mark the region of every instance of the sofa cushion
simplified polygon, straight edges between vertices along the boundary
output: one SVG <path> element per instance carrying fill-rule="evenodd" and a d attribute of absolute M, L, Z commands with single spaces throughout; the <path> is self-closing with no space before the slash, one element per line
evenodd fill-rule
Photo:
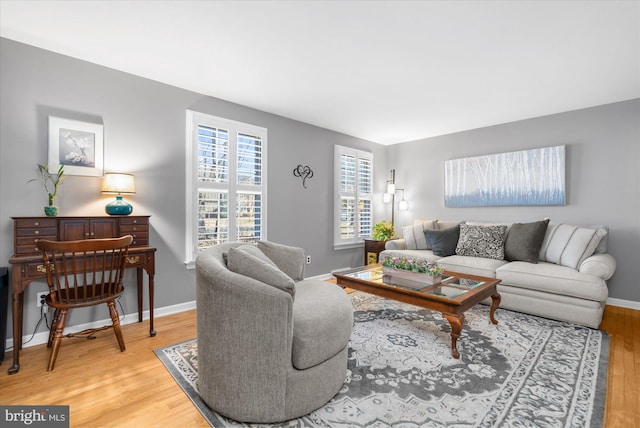
<path fill-rule="evenodd" d="M 295 281 L 303 280 L 304 276 L 304 249 L 296 247 L 265 241 L 259 241 L 257 244 L 257 248 L 265 254 L 269 259 L 273 261 L 278 268 Z"/>
<path fill-rule="evenodd" d="M 448 271 L 470 274 L 494 278 L 496 275 L 496 269 L 508 263 L 508 261 L 485 258 L 467 256 L 453 255 L 454 256 L 444 257 L 437 262 Z"/>
<path fill-rule="evenodd" d="M 234 248 L 229 248 L 227 256 L 227 267 L 233 272 L 241 274 L 252 278 L 283 290 L 289 293 L 293 296 L 295 292 L 294 286 L 294 282 L 288 275 L 283 272 L 259 250 L 255 246 L 247 245 Z"/>
<path fill-rule="evenodd" d="M 444 257 L 455 254 L 456 248 L 458 242 L 460 230 L 460 226 L 457 225 L 448 229 L 438 230 L 426 230 L 424 233 L 426 239 L 430 242 L 433 254 Z"/>
<path fill-rule="evenodd" d="M 531 223 L 516 223 L 512 225 L 507 235 L 505 242 L 505 259 L 512 261 L 523 261 L 533 263 L 538 263 L 539 253 L 546 231 L 549 220 L 545 220 Z"/>
<path fill-rule="evenodd" d="M 549 226 L 540 251 L 540 259 L 549 262 L 577 269 L 582 262 L 594 253 L 600 242 L 607 234 L 606 229 L 601 228 L 597 229 L 580 227 L 566 224 Z"/>
<path fill-rule="evenodd" d="M 436 223 L 436 229 L 439 230 L 449 229 L 453 227 L 457 226 L 463 223 L 463 221 L 453 220 L 436 220 L 435 225 Z"/>
<path fill-rule="evenodd" d="M 504 260 L 504 246 L 506 230 L 506 226 L 502 225 L 488 226 L 477 226 L 465 224 L 460 224 L 460 235 L 456 249 L 454 254 L 465 256 L 488 258 L 499 260 Z"/>
<path fill-rule="evenodd" d="M 314 366 L 327 360 L 335 355 L 347 346 L 351 335 L 353 320 L 353 309 L 349 298 L 341 287 L 324 281 L 311 279 L 296 283 L 296 296 L 293 306 L 293 321 L 292 362 L 295 368 L 302 370 Z"/>
<path fill-rule="evenodd" d="M 424 230 L 431 230 L 435 229 L 435 224 L 433 220 L 418 220 L 420 221 L 415 221 L 413 225 L 404 227 L 402 229 L 403 235 L 407 248 L 411 250 L 430 250 L 432 245 L 425 239 Z"/>
<path fill-rule="evenodd" d="M 502 285 L 517 287 L 597 301 L 604 302 L 608 295 L 608 290 L 604 280 L 595 276 L 580 273 L 574 269 L 546 262 L 535 264 L 523 262 L 511 262 L 497 269 L 496 277 L 502 280 Z"/>

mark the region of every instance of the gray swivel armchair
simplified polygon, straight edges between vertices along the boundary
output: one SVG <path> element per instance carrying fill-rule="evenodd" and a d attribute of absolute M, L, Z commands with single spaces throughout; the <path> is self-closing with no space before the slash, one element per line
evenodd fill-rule
<path fill-rule="evenodd" d="M 340 286 L 321 280 L 303 280 L 304 254 L 303 249 L 267 242 L 260 242 L 256 245 L 236 243 L 221 244 L 202 252 L 196 261 L 197 299 L 198 387 L 200 396 L 215 411 L 236 421 L 268 423 L 284 421 L 305 415 L 327 403 L 341 388 L 346 376 L 348 344 L 353 327 L 353 312 L 350 300 Z"/>

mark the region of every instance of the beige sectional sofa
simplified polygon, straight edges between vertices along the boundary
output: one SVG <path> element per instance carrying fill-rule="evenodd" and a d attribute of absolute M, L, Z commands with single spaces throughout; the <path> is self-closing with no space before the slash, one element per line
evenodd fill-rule
<path fill-rule="evenodd" d="M 402 229 L 403 238 L 388 241 L 380 257 L 381 262 L 386 257 L 419 258 L 437 262 L 447 270 L 502 279 L 498 287 L 502 299 L 499 307 L 545 317 L 570 322 L 596 328 L 600 325 L 608 293 L 606 281 L 615 273 L 616 260 L 606 252 L 608 229 L 601 226 L 582 227 L 566 224 L 551 223 L 546 220 L 539 222 L 515 224 L 441 220 L 416 220 L 413 224 Z M 442 240 L 445 244 L 449 247 L 443 249 Z M 456 227 L 459 231 L 455 237 Z"/>

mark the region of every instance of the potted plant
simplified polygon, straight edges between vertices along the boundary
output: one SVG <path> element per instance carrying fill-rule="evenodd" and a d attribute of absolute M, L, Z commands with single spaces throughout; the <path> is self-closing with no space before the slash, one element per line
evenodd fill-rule
<path fill-rule="evenodd" d="M 48 195 L 48 206 L 44 206 L 45 215 L 50 216 L 57 216 L 58 209 L 54 204 L 58 188 L 64 175 L 64 165 L 60 165 L 57 173 L 53 174 L 48 170 L 48 163 L 43 164 L 37 164 L 40 177 L 38 178 L 29 180 L 29 182 L 38 181 L 42 183 Z"/>
<path fill-rule="evenodd" d="M 381 241 L 386 241 L 390 239 L 394 234 L 394 230 L 393 225 L 386 221 L 382 221 L 375 224 L 374 226 L 372 235 L 373 239 Z"/>

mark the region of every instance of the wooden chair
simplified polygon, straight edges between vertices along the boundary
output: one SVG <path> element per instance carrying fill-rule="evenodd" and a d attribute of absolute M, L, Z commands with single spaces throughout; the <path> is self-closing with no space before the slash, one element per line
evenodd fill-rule
<path fill-rule="evenodd" d="M 124 293 L 123 282 L 124 267 L 129 246 L 133 239 L 130 234 L 120 238 L 110 239 L 95 239 L 71 241 L 52 241 L 42 240 L 37 243 L 38 249 L 42 251 L 47 277 L 47 281 L 50 293 L 46 296 L 46 304 L 55 309 L 47 347 L 52 347 L 47 371 L 53 370 L 59 350 L 69 309 L 92 306 L 106 303 L 113 323 L 101 328 L 89 329 L 78 333 L 65 335 L 69 337 L 76 335 L 91 335 L 97 331 L 113 327 L 121 352 L 126 350 L 122 334 L 115 300 Z"/>

